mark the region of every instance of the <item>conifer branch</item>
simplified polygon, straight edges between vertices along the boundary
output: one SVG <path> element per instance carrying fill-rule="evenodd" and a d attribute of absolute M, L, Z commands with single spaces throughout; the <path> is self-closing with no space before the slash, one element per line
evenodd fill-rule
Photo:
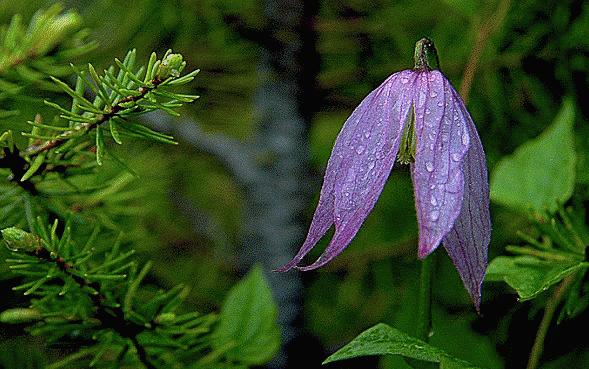
<path fill-rule="evenodd" d="M 63 76 L 69 74 L 66 61 L 95 49 L 96 43 L 85 41 L 88 31 L 81 29 L 81 17 L 74 11 L 63 11 L 63 7 L 59 4 L 55 4 L 47 9 L 38 11 L 33 17 L 28 25 L 23 24 L 21 17 L 17 15 L 13 16 L 9 25 L 0 29 L 0 90 L 9 94 L 15 94 L 22 90 L 22 85 L 34 84 L 38 87 L 54 91 L 56 87 L 47 81 L 49 75 L 56 75 Z"/>
<path fill-rule="evenodd" d="M 130 103 L 136 103 L 145 97 L 150 92 L 154 90 L 163 82 L 158 75 L 149 82 L 150 87 L 142 86 L 137 89 L 138 95 L 129 95 L 120 100 L 117 104 L 101 113 L 96 115 L 94 121 L 80 124 L 74 129 L 63 132 L 55 138 L 39 145 L 32 145 L 25 149 L 25 153 L 29 156 L 34 156 L 58 147 L 65 143 L 69 139 L 88 133 L 102 124 L 107 122 L 116 117 L 123 118 L 121 113 L 129 108 L 124 107 Z"/>

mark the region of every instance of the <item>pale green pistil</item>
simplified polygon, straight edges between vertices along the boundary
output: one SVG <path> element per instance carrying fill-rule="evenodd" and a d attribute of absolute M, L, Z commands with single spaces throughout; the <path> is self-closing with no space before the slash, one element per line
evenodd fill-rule
<path fill-rule="evenodd" d="M 415 114 L 413 104 L 410 109 L 408 117 L 403 129 L 400 145 L 397 157 L 398 162 L 402 164 L 409 164 L 415 161 L 416 146 L 415 121 Z"/>

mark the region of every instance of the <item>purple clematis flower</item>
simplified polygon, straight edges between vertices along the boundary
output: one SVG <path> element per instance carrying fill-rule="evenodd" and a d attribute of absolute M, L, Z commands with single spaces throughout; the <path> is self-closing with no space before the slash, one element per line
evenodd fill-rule
<path fill-rule="evenodd" d="M 409 163 L 414 187 L 419 231 L 418 256 L 423 259 L 443 243 L 478 310 L 481 299 L 481 287 L 487 264 L 487 251 L 490 240 L 491 228 L 489 209 L 489 193 L 485 155 L 474 124 L 460 96 L 441 72 L 435 69 L 437 60 L 433 43 L 425 38 L 416 43 L 415 69 L 401 71 L 390 76 L 364 99 L 347 120 L 337 138 L 328 163 L 318 205 L 306 239 L 296 256 L 277 271 L 285 271 L 294 268 L 305 271 L 319 268 L 333 259 L 347 247 L 374 206 L 396 161 Z M 329 244 L 317 261 L 307 266 L 298 265 L 333 224 L 335 232 Z"/>

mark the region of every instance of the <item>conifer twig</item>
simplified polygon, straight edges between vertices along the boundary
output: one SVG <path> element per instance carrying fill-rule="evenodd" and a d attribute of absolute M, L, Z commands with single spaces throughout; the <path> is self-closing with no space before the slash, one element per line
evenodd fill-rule
<path fill-rule="evenodd" d="M 28 255 L 33 256 L 42 261 L 56 265 L 64 274 L 71 278 L 82 289 L 89 287 L 98 292 L 89 294 L 89 296 L 94 306 L 95 310 L 93 317 L 101 323 L 102 327 L 110 329 L 114 331 L 122 337 L 128 338 L 136 350 L 138 358 L 147 369 L 156 369 L 156 367 L 149 361 L 146 350 L 137 340 L 137 336 L 146 330 L 152 329 L 156 325 L 153 321 L 143 325 L 135 323 L 125 318 L 125 313 L 121 307 L 113 307 L 103 305 L 106 298 L 100 291 L 100 284 L 83 278 L 76 271 L 75 265 L 54 252 L 51 252 L 40 243 L 31 251 L 27 252 Z"/>
<path fill-rule="evenodd" d="M 136 95 L 129 95 L 122 99 L 115 105 L 102 114 L 97 115 L 95 121 L 88 123 L 83 123 L 70 130 L 64 132 L 57 137 L 40 145 L 30 145 L 24 152 L 31 157 L 58 147 L 65 143 L 70 138 L 80 135 L 80 132 L 88 133 L 100 125 L 107 122 L 111 119 L 118 116 L 121 111 L 127 109 L 124 104 L 132 102 L 137 102 L 145 97 L 150 92 L 154 90 L 163 82 L 158 75 L 150 81 L 151 87 L 140 86 L 137 90 L 140 94 Z"/>

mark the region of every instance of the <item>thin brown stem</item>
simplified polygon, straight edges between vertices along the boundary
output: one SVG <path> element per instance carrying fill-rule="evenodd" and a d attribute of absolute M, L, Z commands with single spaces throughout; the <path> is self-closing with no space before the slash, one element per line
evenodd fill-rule
<path fill-rule="evenodd" d="M 541 358 L 544 346 L 544 342 L 554 315 L 564 295 L 572 283 L 574 282 L 576 275 L 572 275 L 563 279 L 559 286 L 555 289 L 553 294 L 547 302 L 541 322 L 539 326 L 533 346 L 530 353 L 528 363 L 526 369 L 535 369 L 537 368 Z"/>
<path fill-rule="evenodd" d="M 475 75 L 483 52 L 489 39 L 500 27 L 504 21 L 509 9 L 511 1 L 509 0 L 502 0 L 499 4 L 495 13 L 491 18 L 478 29 L 473 47 L 464 71 L 462 83 L 460 87 L 460 94 L 465 102 L 467 102 Z"/>

